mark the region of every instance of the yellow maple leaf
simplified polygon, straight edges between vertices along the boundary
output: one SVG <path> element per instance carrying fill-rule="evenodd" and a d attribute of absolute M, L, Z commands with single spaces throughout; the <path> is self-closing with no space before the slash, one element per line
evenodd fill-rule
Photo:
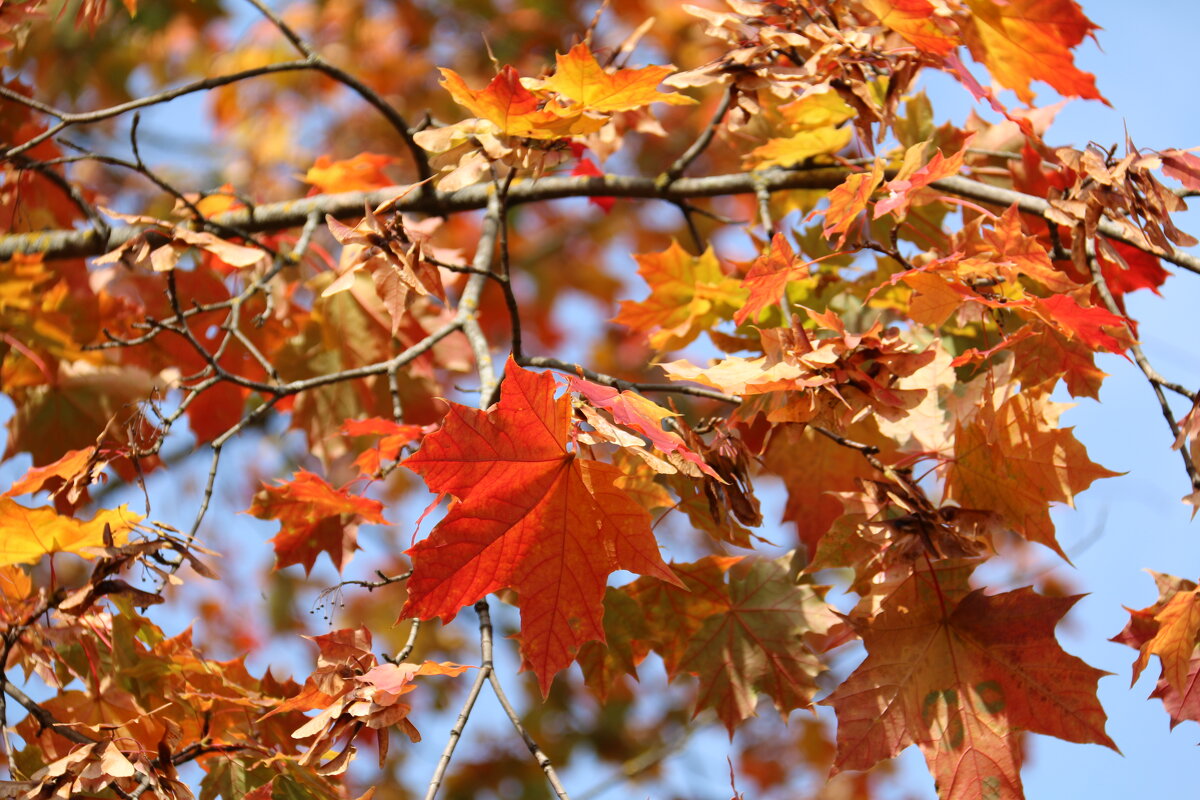
<path fill-rule="evenodd" d="M 725 274 L 710 247 L 699 256 L 692 256 L 673 240 L 665 252 L 635 255 L 641 275 L 651 287 L 650 297 L 638 302 L 622 301 L 620 312 L 614 320 L 647 335 L 651 346 L 659 351 L 679 348 L 691 342 L 703 330 L 710 328 L 720 319 L 730 319 L 743 304 L 749 293 L 740 286 L 740 281 Z"/>
<path fill-rule="evenodd" d="M 676 105 L 695 104 L 696 100 L 685 95 L 662 92 L 656 88 L 663 78 L 674 70 L 669 66 L 649 66 L 638 69 L 620 69 L 608 73 L 596 60 L 586 45 L 581 43 L 572 48 L 567 55 L 556 54 L 556 72 L 543 82 L 544 87 L 572 101 L 586 111 L 609 113 L 632 110 L 657 102 L 664 102 Z"/>
<path fill-rule="evenodd" d="M 24 563 L 34 564 L 44 555 L 59 552 L 71 552 L 91 559 L 88 548 L 105 546 L 104 533 L 106 526 L 110 529 L 114 543 L 120 545 L 126 541 L 129 533 L 144 517 L 131 512 L 123 505 L 115 509 L 101 510 L 91 521 L 83 521 L 57 514 L 51 507 L 28 508 L 6 497 L 0 497 L 0 566 Z"/>
<path fill-rule="evenodd" d="M 784 121 L 784 130 L 788 135 L 771 139 L 751 152 L 749 160 L 755 167 L 792 166 L 815 156 L 835 153 L 849 144 L 852 134 L 851 129 L 836 127 L 854 116 L 854 111 L 834 92 L 828 91 L 810 95 L 779 109 Z"/>

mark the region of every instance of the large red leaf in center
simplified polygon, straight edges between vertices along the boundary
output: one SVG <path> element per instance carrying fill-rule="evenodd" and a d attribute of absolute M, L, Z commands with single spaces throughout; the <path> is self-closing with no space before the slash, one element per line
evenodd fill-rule
<path fill-rule="evenodd" d="M 499 403 L 486 412 L 453 403 L 439 431 L 426 437 L 419 451 L 403 463 L 423 476 L 431 491 L 449 493 L 459 500 L 428 538 L 407 551 L 414 564 L 402 617 L 452 619 L 461 608 L 505 586 L 518 592 L 522 620 L 521 645 L 526 664 L 536 673 L 543 692 L 547 692 L 555 674 L 570 664 L 579 645 L 590 640 L 604 640 L 602 599 L 608 574 L 621 568 L 679 583 L 658 553 L 648 514 L 615 484 L 623 473 L 612 465 L 581 458 L 566 449 L 572 412 L 567 395 L 555 399 L 555 378 L 518 368 L 510 359 Z"/>

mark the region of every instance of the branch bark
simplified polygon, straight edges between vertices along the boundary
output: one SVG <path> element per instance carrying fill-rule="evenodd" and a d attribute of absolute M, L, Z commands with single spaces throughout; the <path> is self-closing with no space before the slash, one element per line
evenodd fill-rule
<path fill-rule="evenodd" d="M 851 171 L 842 167 L 818 167 L 795 170 L 777 169 L 680 179 L 667 183 L 652 178 L 612 175 L 593 177 L 553 176 L 512 185 L 507 196 L 508 206 L 572 197 L 606 196 L 662 200 L 675 203 L 696 198 L 783 191 L 791 189 L 831 189 L 840 185 Z M 314 212 L 341 218 L 360 216 L 365 202 L 375 206 L 395 198 L 409 187 L 389 187 L 382 190 L 319 195 L 301 199 L 254 206 L 212 217 L 212 223 L 252 232 L 267 232 L 299 226 Z M 0 236 L 0 259 L 11 259 L 16 253 L 39 254 L 51 259 L 97 255 L 109 251 L 137 235 L 141 228 L 123 225 L 104 232 L 93 230 L 61 230 Z M 1051 208 L 1045 199 L 955 175 L 932 183 L 934 188 L 953 195 L 1002 207 L 1016 204 L 1021 211 L 1046 218 Z M 452 192 L 413 192 L 391 204 L 395 210 L 440 215 L 485 208 L 493 186 L 481 183 Z M 1098 222 L 1098 233 L 1151 253 L 1185 269 L 1200 274 L 1200 257 L 1178 251 L 1160 252 L 1130 238 L 1119 225 L 1104 218 Z"/>

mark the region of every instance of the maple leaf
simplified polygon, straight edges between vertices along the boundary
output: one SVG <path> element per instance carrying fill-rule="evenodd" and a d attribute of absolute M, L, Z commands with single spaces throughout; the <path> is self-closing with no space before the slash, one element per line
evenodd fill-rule
<path fill-rule="evenodd" d="M 939 26 L 934 6 L 927 0 L 865 0 L 864 5 L 877 16 L 882 24 L 895 31 L 923 52 L 938 56 L 946 56 L 958 47 L 958 43 L 955 38 L 949 35 Z"/>
<path fill-rule="evenodd" d="M 671 564 L 683 583 L 682 587 L 645 577 L 609 593 L 605 603 L 605 627 L 628 619 L 633 625 L 609 646 L 615 648 L 607 661 L 601 661 L 596 647 L 588 651 L 586 672 L 589 682 L 600 682 L 622 673 L 634 675 L 649 646 L 661 655 L 671 678 L 686 673 L 698 676 L 700 684 L 694 712 L 713 707 L 731 734 L 738 723 L 754 714 L 759 692 L 771 696 L 781 714 L 809 705 L 816 690 L 815 677 L 825 670 L 818 657 L 804 642 L 804 636 L 824 634 L 838 619 L 823 601 L 824 589 L 793 578 L 786 558 L 778 561 L 710 556 L 690 564 Z"/>
<path fill-rule="evenodd" d="M 1051 390 L 1060 377 L 1064 380 L 1071 395 L 1098 398 L 1100 386 L 1107 374 L 1095 366 L 1095 352 L 1083 342 L 1069 337 L 1055 329 L 1043 326 L 1041 331 L 1028 329 L 1029 335 L 1010 337 L 1007 348 L 1014 354 L 1014 377 L 1027 389 Z"/>
<path fill-rule="evenodd" d="M 1119 353 L 1127 349 L 1131 340 L 1126 319 L 1097 306 L 1082 306 L 1077 299 L 1069 295 L 1057 294 L 1045 299 L 1035 298 L 1035 313 L 1044 320 L 1072 338 L 1081 341 L 1091 349 Z"/>
<path fill-rule="evenodd" d="M 747 157 L 756 168 L 764 168 L 772 166 L 792 167 L 818 155 L 829 155 L 837 152 L 848 145 L 853 135 L 852 128 L 823 127 L 810 130 L 802 130 L 788 137 L 773 139 L 752 151 Z"/>
<path fill-rule="evenodd" d="M 340 573 L 357 548 L 357 529 L 361 523 L 388 524 L 382 515 L 383 505 L 377 501 L 352 494 L 347 487 L 335 489 L 319 476 L 301 469 L 288 481 L 280 481 L 278 486 L 263 486 L 246 512 L 263 520 L 274 519 L 280 521 L 280 532 L 270 540 L 274 546 L 277 559 L 275 568 L 280 569 L 295 564 L 303 564 L 306 574 L 310 572 L 319 553 L 326 552 Z"/>
<path fill-rule="evenodd" d="M 1200 656 L 1194 656 L 1188 661 L 1186 676 L 1178 689 L 1165 679 L 1160 680 L 1149 697 L 1161 700 L 1170 717 L 1170 725 L 1173 730 L 1179 723 L 1187 720 L 1200 721 Z"/>
<path fill-rule="evenodd" d="M 144 517 L 131 512 L 123 505 L 115 509 L 100 510 L 91 520 L 84 521 L 61 515 L 48 507 L 28 508 L 6 497 L 0 497 L 0 566 L 36 563 L 42 556 L 59 552 L 69 552 L 91 559 L 94 554 L 89 550 L 106 547 L 106 536 L 110 536 L 112 543 L 119 545 L 125 542 L 129 534 Z"/>
<path fill-rule="evenodd" d="M 545 101 L 524 87 L 518 74 L 511 66 L 505 66 L 484 90 L 473 91 L 453 69 L 440 68 L 443 78 L 441 84 L 459 104 L 464 106 L 478 118 L 486 120 L 496 126 L 500 134 L 533 139 L 555 139 L 594 132 L 604 125 L 606 120 L 582 116 L 578 111 L 573 114 L 560 114 L 543 107 Z"/>
<path fill-rule="evenodd" d="M 428 537 L 407 551 L 414 563 L 402 617 L 453 619 L 460 609 L 506 586 L 518 592 L 522 623 L 520 637 L 523 656 L 546 694 L 556 673 L 568 666 L 582 642 L 603 638 L 601 611 L 606 577 L 621 568 L 673 582 L 677 580 L 659 555 L 646 512 L 617 485 L 623 474 L 613 466 L 583 458 L 567 450 L 572 414 L 569 396 L 554 397 L 554 376 L 521 369 L 509 358 L 498 404 L 486 412 L 451 403 L 441 429 L 425 438 L 418 452 L 401 463 L 420 474 L 432 491 L 452 494 L 458 501 Z"/>
<path fill-rule="evenodd" d="M 650 286 L 651 295 L 639 302 L 622 301 L 620 311 L 614 321 L 646 334 L 652 347 L 660 351 L 680 348 L 694 340 L 701 331 L 712 326 L 718 319 L 731 317 L 744 302 L 747 294 L 736 279 L 725 274 L 710 247 L 699 256 L 691 256 L 673 238 L 670 245 L 663 253 L 635 254 L 639 273 Z"/>
<path fill-rule="evenodd" d="M 1159 258 L 1119 241 L 1105 241 L 1105 245 L 1097 248 L 1096 256 L 1106 282 L 1119 303 L 1125 294 L 1147 287 L 1156 294 L 1160 294 L 1158 289 L 1170 274 L 1162 267 Z"/>
<path fill-rule="evenodd" d="M 1073 0 L 1010 0 L 1004 3 L 993 0 L 966 0 L 973 16 L 965 31 L 967 43 L 973 57 L 984 65 L 1000 84 L 1015 91 L 1021 101 L 1030 105 L 1035 97 L 1029 85 L 1034 80 L 1044 81 L 1065 97 L 1078 97 L 1106 101 L 1097 90 L 1094 76 L 1075 67 L 1071 51 L 1097 28 Z"/>
<path fill-rule="evenodd" d="M 1022 731 L 1045 733 L 1071 742 L 1100 744 L 1117 749 L 1104 731 L 1105 715 L 1095 695 L 1097 680 L 1105 673 L 1064 652 L 1054 638 L 1054 628 L 1079 597 L 1044 597 L 1027 588 L 992 596 L 968 588 L 964 571 L 953 568 L 916 572 L 892 590 L 874 619 L 858 624 L 868 658 L 821 704 L 833 705 L 839 721 L 834 771 L 867 768 L 915 743 L 922 749 L 943 800 L 989 797 L 1005 800 L 1023 798 L 1019 776 L 1020 750 L 1015 733 Z"/>
<path fill-rule="evenodd" d="M 1200 631 L 1200 595 L 1197 590 L 1179 592 L 1172 596 L 1154 616 L 1154 620 L 1158 627 L 1155 635 L 1142 645 L 1140 656 L 1134 667 L 1134 680 L 1144 667 L 1150 655 L 1158 655 L 1162 663 L 1162 677 L 1173 690 L 1181 693 L 1190 668 L 1190 661 L 1197 645 L 1197 635 Z"/>
<path fill-rule="evenodd" d="M 380 470 L 383 462 L 393 462 L 397 460 L 402 449 L 406 446 L 421 439 L 429 430 L 422 426 L 397 423 L 377 417 L 361 420 L 346 420 L 339 431 L 344 435 L 354 437 L 374 436 L 379 438 L 376 445 L 365 450 L 355 459 L 354 464 L 364 476 L 375 476 Z"/>
<path fill-rule="evenodd" d="M 941 326 L 946 320 L 966 303 L 978 297 L 971 290 L 959 284 L 948 281 L 938 274 L 914 270 L 902 276 L 901 280 L 915 292 L 909 303 L 908 313 L 914 321 L 936 328 Z"/>
<path fill-rule="evenodd" d="M 1067 292 L 1078 285 L 1063 272 L 1055 268 L 1045 248 L 1024 229 L 1018 209 L 1014 203 L 995 221 L 992 227 L 983 231 L 983 238 L 994 251 L 994 258 L 1000 273 L 1010 280 L 1020 275 L 1028 276 L 1052 292 Z"/>
<path fill-rule="evenodd" d="M 619 69 L 609 73 L 598 63 L 586 44 L 581 43 L 574 46 L 566 55 L 556 53 L 556 68 L 554 74 L 542 82 L 543 86 L 572 101 L 583 111 L 610 113 L 634 110 L 658 101 L 676 105 L 696 104 L 696 100 L 685 95 L 658 91 L 657 85 L 675 69 L 670 66 L 649 66 L 638 69 Z"/>
<path fill-rule="evenodd" d="M 596 640 L 585 642 L 579 649 L 576 657 L 584 676 L 585 683 L 602 702 L 606 701 L 617 680 L 623 675 L 637 677 L 637 667 L 649 652 L 651 637 L 648 619 L 642 608 L 626 591 L 609 586 L 604 597 L 603 627 L 604 633 L 603 642 Z"/>
<path fill-rule="evenodd" d="M 804 635 L 825 633 L 838 619 L 823 601 L 823 588 L 797 582 L 790 576 L 785 562 L 750 559 L 737 561 L 728 571 L 728 582 L 706 571 L 688 570 L 683 577 L 694 593 L 702 591 L 716 597 L 720 609 L 706 617 L 699 629 L 690 637 L 677 669 L 697 675 L 701 683 L 695 709 L 714 708 L 732 736 L 735 726 L 754 712 L 758 691 L 770 695 L 782 716 L 794 709 L 809 706 L 817 689 L 815 678 L 825 670 L 819 659 L 803 642 Z"/>
<path fill-rule="evenodd" d="M 91 503 L 87 488 L 92 482 L 108 478 L 103 471 L 108 462 L 106 457 L 98 453 L 96 446 L 69 451 L 56 461 L 43 467 L 32 467 L 4 493 L 5 498 L 43 491 L 49 491 L 60 514 L 73 515 L 74 509 Z"/>
<path fill-rule="evenodd" d="M 1071 503 L 1074 495 L 1086 489 L 1094 480 L 1119 475 L 1090 461 L 1083 446 L 1074 436 L 1070 428 L 1054 429 L 1063 405 L 1050 402 L 1043 396 L 1014 395 L 996 408 L 989 403 L 967 424 L 956 427 L 954 460 L 947 470 L 946 496 L 966 507 L 992 509 L 1001 514 L 1012 528 L 1027 539 L 1044 544 L 1066 558 L 1055 538 L 1048 507 L 1054 502 Z"/>
<path fill-rule="evenodd" d="M 303 180 L 314 187 L 314 193 L 333 193 L 357 191 L 368 191 L 394 185 L 395 181 L 391 179 L 383 172 L 383 168 L 396 162 L 395 157 L 365 152 L 345 160 L 333 160 L 327 155 L 321 155 L 305 174 Z"/>
<path fill-rule="evenodd" d="M 971 141 L 968 137 L 961 150 L 946 159 L 939 148 L 927 164 L 915 169 L 908 169 L 909 165 L 915 163 L 914 156 L 925 150 L 925 142 L 911 147 L 905 159 L 905 166 L 898 175 L 883 187 L 890 195 L 876 203 L 872 218 L 877 219 L 890 212 L 899 220 L 904 220 L 910 205 L 915 201 L 918 192 L 939 179 L 955 175 L 961 170 L 966 150 Z"/>
<path fill-rule="evenodd" d="M 678 434 L 663 430 L 662 420 L 681 415 L 660 406 L 639 394 L 628 390 L 619 392 L 614 388 L 594 383 L 581 378 L 571 377 L 569 381 L 570 390 L 582 394 L 594 406 L 607 409 L 618 423 L 631 427 L 647 437 L 656 448 L 662 452 L 689 463 L 694 476 L 703 471 L 713 477 L 718 477 L 716 472 L 695 453 L 688 448 Z"/>
<path fill-rule="evenodd" d="M 879 186 L 884 175 L 882 163 L 877 161 L 869 172 L 852 173 L 838 186 L 831 190 L 827 196 L 828 208 L 824 211 L 825 223 L 823 234 L 831 240 L 834 234 L 839 234 L 839 239 L 836 245 L 840 249 L 844 244 L 850 227 L 858 217 L 865 210 L 870 197 Z"/>
<path fill-rule="evenodd" d="M 1184 692 L 1200 629 L 1200 593 L 1195 582 L 1160 573 L 1152 573 L 1159 592 L 1159 599 L 1151 606 L 1138 610 L 1130 610 L 1130 621 L 1122 631 L 1110 640 L 1138 649 L 1139 654 L 1133 665 L 1131 686 L 1137 681 L 1152 655 L 1158 655 L 1162 664 L 1162 678 L 1176 694 Z"/>
<path fill-rule="evenodd" d="M 749 293 L 747 300 L 734 316 L 735 323 L 740 325 L 748 318 L 754 317 L 764 308 L 779 301 L 789 281 L 809 278 L 809 266 L 812 262 L 797 264 L 797 258 L 786 238 L 781 234 L 775 234 L 766 253 L 762 254 L 752 263 L 741 284 Z"/>
<path fill-rule="evenodd" d="M 772 138 L 745 157 L 747 163 L 758 168 L 773 166 L 792 166 L 818 155 L 832 155 L 849 144 L 853 134 L 851 127 L 837 127 L 855 116 L 854 110 L 844 102 L 837 92 L 829 88 L 825 91 L 809 93 L 802 98 L 779 109 L 784 136 Z"/>

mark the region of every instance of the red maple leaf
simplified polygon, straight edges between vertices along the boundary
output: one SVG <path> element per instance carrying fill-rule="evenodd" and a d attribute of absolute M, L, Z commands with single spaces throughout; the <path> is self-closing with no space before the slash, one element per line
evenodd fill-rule
<path fill-rule="evenodd" d="M 453 619 L 461 608 L 507 586 L 518 593 L 522 619 L 521 644 L 525 662 L 536 674 L 543 693 L 547 692 L 555 674 L 569 665 L 581 643 L 603 639 L 602 603 L 607 575 L 620 568 L 679 583 L 658 552 L 647 513 L 617 485 L 624 473 L 612 465 L 581 458 L 567 449 L 573 411 L 567 394 L 556 398 L 554 377 L 522 369 L 509 359 L 499 403 L 485 412 L 452 403 L 440 430 L 426 437 L 419 451 L 402 463 L 422 475 L 431 491 L 453 495 L 458 501 L 429 536 L 409 550 L 414 572 L 408 582 L 409 597 L 400 617 Z"/>
<path fill-rule="evenodd" d="M 336 489 L 315 474 L 300 469 L 291 481 L 281 482 L 279 486 L 265 486 L 258 492 L 248 513 L 262 519 L 277 519 L 281 522 L 280 532 L 271 539 L 277 558 L 276 570 L 295 564 L 303 564 L 306 573 L 310 572 L 319 554 L 326 551 L 340 572 L 357 548 L 357 528 L 362 523 L 387 524 L 382 514 L 383 505 L 377 501 L 350 493 L 346 488 Z"/>
<path fill-rule="evenodd" d="M 809 277 L 809 264 L 814 262 L 799 263 L 791 246 L 782 234 L 776 234 L 770 244 L 768 251 L 757 258 L 751 265 L 741 285 L 750 292 L 746 302 L 734 315 L 735 324 L 740 325 L 749 318 L 756 318 L 761 310 L 779 301 L 789 282 Z"/>

